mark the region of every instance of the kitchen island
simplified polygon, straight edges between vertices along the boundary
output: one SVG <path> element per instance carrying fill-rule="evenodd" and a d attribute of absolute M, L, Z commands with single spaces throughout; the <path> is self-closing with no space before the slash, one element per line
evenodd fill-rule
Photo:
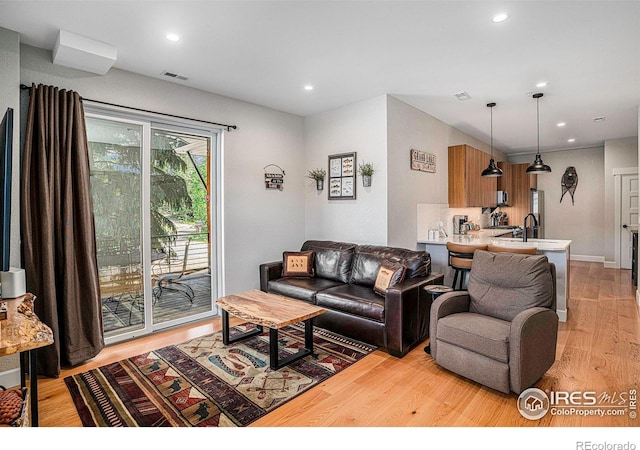
<path fill-rule="evenodd" d="M 568 315 L 570 257 L 570 240 L 542 239 L 529 238 L 526 243 L 520 238 L 500 237 L 499 234 L 504 234 L 504 230 L 492 230 L 470 231 L 467 235 L 451 235 L 447 238 L 433 239 L 428 239 L 423 236 L 418 236 L 418 249 L 427 251 L 431 254 L 432 270 L 445 274 L 445 284 L 451 287 L 453 278 L 453 269 L 448 266 L 448 251 L 446 247 L 446 242 L 452 242 L 464 244 L 493 244 L 508 247 L 537 247 L 537 253 L 547 256 L 549 262 L 554 263 L 556 268 L 556 278 L 557 304 L 556 311 L 561 322 L 566 322 Z"/>

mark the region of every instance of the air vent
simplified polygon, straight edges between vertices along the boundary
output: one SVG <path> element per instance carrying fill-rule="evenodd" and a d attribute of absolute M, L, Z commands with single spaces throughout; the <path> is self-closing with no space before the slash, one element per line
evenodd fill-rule
<path fill-rule="evenodd" d="M 171 78 L 178 79 L 183 81 L 188 80 L 188 78 L 184 76 L 173 73 L 171 72 L 165 71 L 161 74 L 163 75 Z"/>
<path fill-rule="evenodd" d="M 463 91 L 455 94 L 454 95 L 457 99 L 462 101 L 471 99 L 471 97 L 467 92 Z"/>

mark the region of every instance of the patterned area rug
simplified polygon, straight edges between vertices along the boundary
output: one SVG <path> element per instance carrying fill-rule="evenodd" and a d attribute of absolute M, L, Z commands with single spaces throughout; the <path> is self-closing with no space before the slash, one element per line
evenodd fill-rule
<path fill-rule="evenodd" d="M 140 426 L 144 427 L 199 426 L 246 426 L 301 393 L 344 369 L 373 351 L 376 348 L 315 327 L 314 332 L 314 353 L 276 371 L 269 369 L 269 349 L 268 328 L 264 334 L 224 347 L 221 332 L 197 338 L 181 344 L 162 348 L 66 378 L 65 382 L 71 394 L 84 426 L 115 427 Z M 280 358 L 284 357 L 304 347 L 304 326 L 300 323 L 279 330 Z M 231 335 L 254 328 L 253 324 L 243 324 L 232 328 Z"/>

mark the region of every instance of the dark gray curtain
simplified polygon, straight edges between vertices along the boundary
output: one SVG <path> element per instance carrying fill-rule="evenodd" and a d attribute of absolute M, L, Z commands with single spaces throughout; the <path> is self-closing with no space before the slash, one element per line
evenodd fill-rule
<path fill-rule="evenodd" d="M 90 185 L 88 150 L 83 105 L 78 93 L 49 86 L 32 85 L 27 119 L 21 182 L 21 223 L 23 256 L 26 275 L 27 290 L 36 296 L 35 310 L 40 319 L 53 330 L 55 344 L 38 350 L 38 373 L 54 377 L 59 376 L 61 367 L 76 365 L 97 355 L 104 346 L 102 327 L 101 304 L 96 256 L 95 230 Z"/>

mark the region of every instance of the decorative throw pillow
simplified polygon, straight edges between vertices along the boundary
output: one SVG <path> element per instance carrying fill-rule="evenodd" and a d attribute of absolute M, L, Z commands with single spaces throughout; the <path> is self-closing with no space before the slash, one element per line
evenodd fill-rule
<path fill-rule="evenodd" d="M 315 273 L 314 270 L 314 259 L 315 253 L 312 251 L 303 251 L 299 252 L 283 252 L 283 266 L 282 277 L 314 277 Z"/>
<path fill-rule="evenodd" d="M 390 287 L 402 282 L 405 277 L 407 267 L 404 265 L 396 263 L 385 262 L 380 266 L 374 286 L 374 292 L 382 296 L 385 296 L 386 290 Z"/>

